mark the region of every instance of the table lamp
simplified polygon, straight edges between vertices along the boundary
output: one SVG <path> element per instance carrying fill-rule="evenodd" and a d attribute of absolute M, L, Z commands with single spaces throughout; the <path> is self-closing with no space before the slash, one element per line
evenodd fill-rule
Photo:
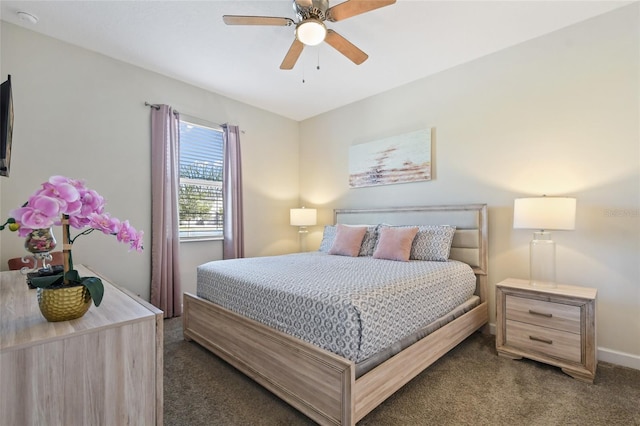
<path fill-rule="evenodd" d="M 530 281 L 531 285 L 556 287 L 555 251 L 555 243 L 551 238 L 551 230 L 575 230 L 576 199 L 567 197 L 544 197 L 518 198 L 514 200 L 514 229 L 532 229 L 537 230 L 530 244 Z"/>
<path fill-rule="evenodd" d="M 312 226 L 316 225 L 317 221 L 317 213 L 316 209 L 308 209 L 304 207 L 300 208 L 290 209 L 290 225 L 295 226 L 299 226 L 299 233 L 303 234 L 308 233 L 307 226 Z"/>

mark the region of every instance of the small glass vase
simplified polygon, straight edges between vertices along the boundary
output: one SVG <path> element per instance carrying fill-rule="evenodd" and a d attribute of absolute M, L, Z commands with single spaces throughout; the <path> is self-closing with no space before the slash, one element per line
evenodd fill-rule
<path fill-rule="evenodd" d="M 24 275 L 30 272 L 51 273 L 51 265 L 47 264 L 47 262 L 52 260 L 51 251 L 55 248 L 57 243 L 52 228 L 44 228 L 40 229 L 34 229 L 26 236 L 24 246 L 27 251 L 31 253 L 31 256 L 26 256 L 22 258 L 23 263 L 32 263 L 28 258 L 33 258 L 33 264 L 28 267 L 21 268 L 21 271 Z"/>
<path fill-rule="evenodd" d="M 37 229 L 33 230 L 30 234 L 28 234 L 25 240 L 25 249 L 31 253 L 35 254 L 38 253 L 47 253 L 52 251 L 56 246 L 56 241 L 54 236 L 52 228 L 45 228 L 41 229 Z"/>

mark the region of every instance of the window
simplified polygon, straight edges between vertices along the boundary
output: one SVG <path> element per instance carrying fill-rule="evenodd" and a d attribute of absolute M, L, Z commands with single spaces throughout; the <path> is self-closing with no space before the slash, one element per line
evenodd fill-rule
<path fill-rule="evenodd" d="M 179 192 L 180 240 L 215 238 L 222 236 L 223 224 L 223 198 L 222 185 L 223 163 L 223 130 L 218 126 L 189 117 L 181 116 L 180 125 L 180 169 Z"/>

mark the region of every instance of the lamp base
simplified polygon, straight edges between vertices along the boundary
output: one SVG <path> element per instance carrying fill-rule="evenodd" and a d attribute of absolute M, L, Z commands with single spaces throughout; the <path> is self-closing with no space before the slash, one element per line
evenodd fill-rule
<path fill-rule="evenodd" d="M 555 243 L 551 238 L 551 233 L 544 231 L 534 232 L 534 238 L 530 243 L 530 284 L 534 286 L 547 287 L 556 287 L 555 262 Z"/>

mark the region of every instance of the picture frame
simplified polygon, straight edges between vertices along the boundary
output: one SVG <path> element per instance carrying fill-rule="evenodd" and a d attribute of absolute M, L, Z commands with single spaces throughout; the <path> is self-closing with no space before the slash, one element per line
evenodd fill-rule
<path fill-rule="evenodd" d="M 432 175 L 431 170 L 432 163 L 431 152 L 431 127 L 412 132 L 351 146 L 349 150 L 349 187 L 354 188 L 424 181 L 431 180 Z"/>

